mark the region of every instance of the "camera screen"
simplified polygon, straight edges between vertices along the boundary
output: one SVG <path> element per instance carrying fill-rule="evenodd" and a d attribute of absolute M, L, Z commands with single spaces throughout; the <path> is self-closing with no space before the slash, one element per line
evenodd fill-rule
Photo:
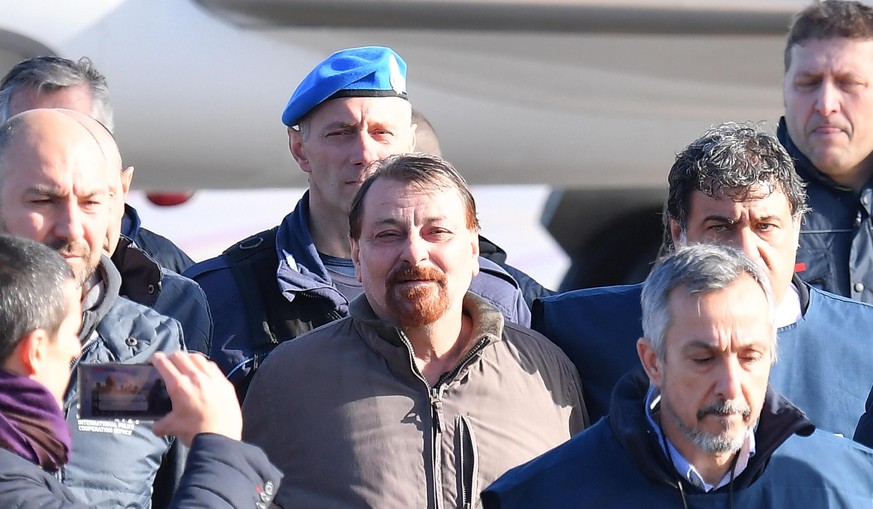
<path fill-rule="evenodd" d="M 156 369 L 152 365 L 142 364 L 98 363 L 100 364 L 80 364 L 78 368 L 79 398 L 79 417 L 85 419 L 123 419 L 156 420 L 167 414 L 172 408 L 166 388 Z"/>

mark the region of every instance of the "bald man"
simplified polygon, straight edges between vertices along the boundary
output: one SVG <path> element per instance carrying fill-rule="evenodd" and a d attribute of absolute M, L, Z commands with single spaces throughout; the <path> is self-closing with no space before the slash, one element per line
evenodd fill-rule
<path fill-rule="evenodd" d="M 159 313 L 177 319 L 182 326 L 185 344 L 188 349 L 208 353 L 211 344 L 212 322 L 205 293 L 195 282 L 178 274 L 194 262 L 169 240 L 141 227 L 137 211 L 124 203 L 134 175 L 134 167 L 124 167 L 120 153 L 112 134 L 113 118 L 106 80 L 86 57 L 77 61 L 44 55 L 20 62 L 0 82 L 0 122 L 28 110 L 43 108 L 61 108 L 79 112 L 97 120 L 106 129 L 95 129 L 95 135 L 104 147 L 104 152 L 116 174 L 110 182 L 111 213 L 104 249 L 121 275 L 120 295 L 154 309 Z"/>
<path fill-rule="evenodd" d="M 16 115 L 0 127 L 0 231 L 38 241 L 58 251 L 71 267 L 82 294 L 83 323 L 79 336 L 82 343 L 82 353 L 73 364 L 106 362 L 145 363 L 156 352 L 173 352 L 183 347 L 179 322 L 119 296 L 120 275 L 103 251 L 112 212 L 112 194 L 117 186 L 119 157 L 113 140 L 102 125 L 84 114 L 66 110 L 36 109 Z M 74 370 L 64 398 L 64 412 L 72 431 L 71 461 L 60 475 L 62 480 L 78 497 L 93 506 L 110 507 L 151 507 L 151 493 L 158 468 L 175 441 L 171 438 L 154 436 L 150 423 L 95 421 L 77 418 L 77 374 Z M 175 486 L 153 486 L 158 492 L 171 492 Z"/>

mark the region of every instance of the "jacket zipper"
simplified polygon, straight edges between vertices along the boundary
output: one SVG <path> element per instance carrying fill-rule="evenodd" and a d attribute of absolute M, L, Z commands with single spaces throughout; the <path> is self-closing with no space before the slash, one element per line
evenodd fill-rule
<path fill-rule="evenodd" d="M 442 472 L 441 468 L 442 430 L 442 403 L 441 398 L 446 382 L 454 378 L 465 365 L 489 343 L 488 338 L 481 338 L 456 365 L 451 371 L 443 374 L 434 386 L 430 387 L 427 381 L 420 373 L 415 363 L 412 345 L 407 337 L 402 331 L 398 331 L 401 339 L 408 351 L 411 371 L 429 388 L 428 392 L 432 421 L 432 436 L 433 444 L 431 448 L 431 455 L 434 481 L 433 490 L 434 507 L 438 509 L 442 507 Z M 467 494 L 462 494 L 465 499 Z M 463 472 L 457 473 L 462 476 Z"/>
<path fill-rule="evenodd" d="M 71 375 L 73 370 L 77 369 L 79 363 L 82 357 L 96 344 L 98 337 L 96 330 L 91 333 L 89 338 L 82 347 L 80 353 L 70 362 L 71 370 Z M 64 401 L 64 410 L 65 418 L 67 417 L 72 406 L 72 401 Z M 78 382 L 78 376 L 77 378 L 77 384 Z"/>
<path fill-rule="evenodd" d="M 442 505 L 442 500 L 443 484 L 441 465 L 442 433 L 442 403 L 441 399 L 442 385 L 438 385 L 430 389 L 430 402 L 433 426 L 432 435 L 433 444 L 432 449 L 432 463 L 434 484 L 433 488 L 434 508 L 439 509 Z"/>
<path fill-rule="evenodd" d="M 472 427 L 466 415 L 459 415 L 456 419 L 456 427 L 458 438 L 459 450 L 458 455 L 459 459 L 457 468 L 458 470 L 460 499 L 461 505 L 464 509 L 471 509 L 473 502 L 473 498 L 478 491 L 477 482 L 476 482 L 478 470 L 475 441 Z M 466 453 L 469 447 L 469 455 Z"/>
<path fill-rule="evenodd" d="M 452 371 L 442 374 L 432 390 L 432 403 L 433 397 L 440 398 L 444 387 L 448 381 L 454 379 L 462 368 L 489 343 L 488 338 L 481 338 L 456 365 Z M 466 482 L 464 478 L 463 459 L 464 437 L 462 424 L 456 432 L 461 433 L 461 453 L 461 461 L 458 466 L 459 470 L 456 473 L 456 477 L 460 479 L 462 508 L 470 507 L 467 500 L 471 486 L 466 486 Z M 436 461 L 434 464 L 434 476 L 440 475 L 440 487 L 442 486 L 441 465 L 441 434 L 435 434 L 435 451 L 440 452 L 435 457 Z M 442 490 L 440 489 L 435 493 L 437 502 L 436 507 L 441 507 Z M 435 419 L 434 423 L 440 433 L 442 422 Z M 441 400 L 438 399 L 440 413 L 442 409 L 441 404 Z"/>

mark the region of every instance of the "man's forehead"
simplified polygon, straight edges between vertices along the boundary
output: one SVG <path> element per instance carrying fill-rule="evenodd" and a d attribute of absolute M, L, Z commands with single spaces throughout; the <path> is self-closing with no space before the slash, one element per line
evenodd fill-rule
<path fill-rule="evenodd" d="M 105 180 L 108 175 L 107 159 L 104 149 L 91 131 L 77 119 L 60 112 L 62 110 L 31 110 L 14 117 L 9 123 L 16 122 L 16 132 L 9 141 L 4 158 L 6 162 L 3 166 L 7 176 L 16 173 L 20 176 L 26 176 L 51 173 L 57 178 L 67 173 L 75 173 L 78 180 Z"/>
<path fill-rule="evenodd" d="M 422 185 L 412 182 L 404 182 L 390 178 L 382 177 L 374 181 L 365 197 L 364 206 L 364 214 L 372 223 L 388 222 L 410 210 L 421 211 L 423 219 L 427 221 L 459 219 L 465 220 L 464 209 L 462 205 L 460 196 L 456 190 L 448 186 L 428 185 Z"/>
<path fill-rule="evenodd" d="M 836 71 L 849 72 L 855 70 L 868 69 L 873 67 L 873 59 L 869 58 L 873 52 L 873 39 L 868 39 L 836 37 L 810 39 L 794 44 L 790 50 L 792 59 L 789 72 L 800 73 L 820 73 L 826 68 L 833 66 Z"/>
<path fill-rule="evenodd" d="M 327 100 L 316 107 L 307 117 L 312 124 L 322 125 L 332 123 L 357 123 L 364 117 L 369 121 L 411 124 L 411 107 L 406 99 L 394 97 L 347 97 Z"/>
<path fill-rule="evenodd" d="M 780 189 L 769 186 L 757 185 L 749 188 L 738 188 L 720 189 L 711 194 L 700 190 L 693 191 L 691 199 L 690 215 L 712 209 L 731 210 L 742 208 L 765 215 L 777 215 L 781 213 L 790 213 L 790 203 L 787 196 Z"/>
<path fill-rule="evenodd" d="M 668 337 L 674 337 L 677 346 L 681 348 L 710 348 L 720 345 L 716 326 L 730 325 L 734 330 L 734 335 L 731 345 L 737 347 L 770 343 L 772 327 L 767 315 L 760 310 L 768 310 L 768 301 L 763 289 L 750 275 L 743 274 L 723 288 L 701 291 L 692 291 L 685 285 L 680 285 L 671 291 L 668 298 L 668 305 L 673 323 L 682 321 L 683 327 L 669 327 L 672 332 Z M 695 322 L 705 327 L 702 329 L 685 330 L 685 326 Z M 709 334 L 699 334 L 704 330 Z"/>

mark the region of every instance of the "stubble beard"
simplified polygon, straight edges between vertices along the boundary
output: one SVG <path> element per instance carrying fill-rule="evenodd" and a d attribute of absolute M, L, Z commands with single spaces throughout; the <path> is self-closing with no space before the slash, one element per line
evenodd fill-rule
<path fill-rule="evenodd" d="M 701 408 L 697 413 L 697 426 L 688 425 L 669 404 L 665 405 L 666 409 L 684 435 L 697 447 L 705 453 L 716 455 L 734 453 L 740 450 L 744 444 L 749 426 L 751 411 L 747 405 L 730 401 L 721 401 Z M 722 431 L 716 433 L 704 431 L 700 428 L 703 419 L 710 415 L 727 417 L 728 414 L 742 414 L 744 426 L 737 426 L 727 419 L 721 419 Z"/>
<path fill-rule="evenodd" d="M 71 265 L 77 284 L 80 288 L 84 286 L 91 277 L 96 272 L 96 264 L 91 267 L 91 257 L 92 253 L 89 246 L 85 242 L 75 243 L 70 243 L 60 239 L 52 239 L 45 244 L 63 256 L 74 256 L 82 260 L 84 264 L 81 268 Z"/>

